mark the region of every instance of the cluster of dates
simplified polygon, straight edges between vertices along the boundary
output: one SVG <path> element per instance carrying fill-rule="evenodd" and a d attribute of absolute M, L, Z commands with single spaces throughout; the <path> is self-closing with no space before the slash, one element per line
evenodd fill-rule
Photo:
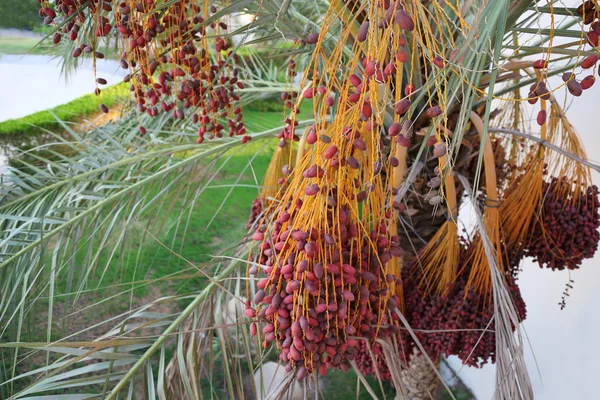
<path fill-rule="evenodd" d="M 301 229 L 294 229 L 294 219 L 304 212 L 301 200 L 281 211 L 269 230 L 262 226 L 252 235 L 261 250 L 256 263 L 264 267 L 251 266 L 249 274 L 258 278 L 257 293 L 247 307 L 246 316 L 259 318 L 266 344 L 274 343 L 282 350 L 281 358 L 289 368 L 297 368 L 298 377 L 302 378 L 316 370 L 325 373 L 328 368 L 348 368 L 348 361 L 354 360 L 359 344 L 358 336 L 372 340 L 398 331 L 387 311 L 397 307 L 399 300 L 389 288 L 395 277 L 385 273 L 385 267 L 392 257 L 399 254 L 398 238 L 390 235 L 384 222 L 365 236 L 349 208 L 337 205 L 338 199 L 336 189 L 322 194 L 325 203 L 330 199 L 326 222 Z M 256 334 L 257 326 L 250 328 Z"/>
<path fill-rule="evenodd" d="M 55 34 L 53 43 L 59 43 L 64 37 L 78 44 L 71 55 L 76 58 L 87 52 L 100 59 L 105 56 L 97 50 L 102 38 L 109 36 L 116 37 L 121 47 L 120 61 L 121 67 L 130 71 L 124 80 L 131 83 L 130 89 L 140 112 L 155 117 L 163 113 L 171 113 L 174 118 L 184 119 L 189 109 L 193 109 L 192 122 L 199 125 L 197 142 L 223 136 L 243 136 L 242 142 L 249 141 L 240 108 L 236 105 L 239 101 L 239 89 L 245 88 L 234 65 L 238 57 L 232 53 L 227 24 L 216 16 L 217 8 L 199 0 L 179 0 L 163 5 L 151 0 L 124 0 L 118 3 L 106 0 L 57 0 L 53 3 L 41 2 L 40 14 L 46 16 L 45 23 L 50 24 L 66 21 L 61 31 Z M 80 34 L 83 25 L 93 20 L 95 37 Z M 107 84 L 106 79 L 100 78 L 96 81 L 100 84 Z M 100 108 L 103 112 L 108 112 L 108 108 L 101 103 Z M 143 135 L 147 131 L 140 125 L 140 131 Z M 97 89 L 95 94 L 100 95 L 101 90 Z M 202 15 L 207 9 L 209 15 Z"/>
<path fill-rule="evenodd" d="M 467 287 L 469 271 L 468 265 L 453 284 L 450 284 L 441 295 L 427 290 L 422 278 L 418 261 L 414 261 L 402 268 L 402 280 L 404 295 L 405 317 L 426 353 L 434 362 L 442 357 L 456 356 L 467 366 L 480 367 L 489 362 L 495 362 L 496 344 L 493 301 L 490 296 L 484 296 Z M 383 379 L 391 379 L 380 345 L 374 344 L 369 351 L 365 344 L 361 347 L 357 357 L 357 363 L 362 373 L 374 375 L 378 375 Z M 520 322 L 526 318 L 526 308 L 518 287 L 511 275 L 505 275 L 506 283 L 519 317 Z M 409 335 L 405 333 L 395 339 L 399 353 L 407 360 L 422 353 Z M 467 252 L 463 251 L 461 266 L 467 262 Z"/>
<path fill-rule="evenodd" d="M 467 366 L 481 367 L 488 362 L 495 362 L 496 343 L 494 318 L 494 306 L 491 293 L 481 294 L 472 289 L 467 287 L 469 265 L 453 284 L 449 285 L 446 291 L 442 294 L 429 293 L 424 296 L 423 290 L 416 281 L 413 285 L 412 280 L 420 280 L 419 275 L 415 273 L 415 265 L 409 265 L 403 273 L 405 285 L 405 303 L 409 314 L 407 318 L 428 355 L 433 359 L 455 355 Z M 526 316 L 526 307 L 516 283 L 510 275 L 506 275 L 505 280 L 520 321 L 524 320 Z M 465 265 L 463 256 L 461 267 Z"/>
<path fill-rule="evenodd" d="M 597 250 L 600 237 L 598 230 L 600 223 L 598 189 L 595 185 L 584 189 L 573 189 L 573 186 L 566 177 L 561 178 L 553 178 L 550 183 L 544 182 L 543 189 L 544 196 L 541 213 L 535 218 L 533 228 L 525 249 L 525 254 L 535 259 L 540 266 L 554 270 L 578 269 L 584 259 L 592 258 Z M 580 190 L 579 194 L 573 190 Z"/>

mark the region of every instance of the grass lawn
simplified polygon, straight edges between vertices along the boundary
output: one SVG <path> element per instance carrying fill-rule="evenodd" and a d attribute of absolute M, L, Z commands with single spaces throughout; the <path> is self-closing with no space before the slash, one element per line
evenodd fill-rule
<path fill-rule="evenodd" d="M 43 44 L 36 47 L 36 46 L 40 41 L 40 39 L 33 38 L 17 37 L 0 37 L 0 53 L 7 54 L 47 54 L 47 50 Z"/>
<path fill-rule="evenodd" d="M 214 165 L 213 169 L 197 179 L 206 181 L 219 169 L 215 179 L 197 199 L 190 210 L 188 201 L 183 201 L 184 194 L 173 204 L 167 202 L 149 213 L 169 213 L 158 218 L 158 223 L 164 222 L 173 229 L 163 230 L 159 238 L 164 246 L 145 233 L 145 222 L 132 227 L 130 235 L 135 235 L 128 243 L 122 254 L 115 257 L 103 277 L 103 282 L 99 282 L 101 269 L 88 281 L 88 287 L 103 286 L 117 283 L 138 281 L 144 279 L 157 279 L 179 272 L 201 276 L 184 259 L 196 265 L 210 261 L 211 257 L 243 237 L 252 202 L 258 194 L 258 190 L 254 175 L 259 178 L 258 185 L 270 161 L 269 151 L 261 151 L 256 157 L 254 152 L 245 151 L 229 157 L 226 156 Z M 179 280 L 178 278 L 156 283 L 163 294 L 181 291 L 195 290 L 202 288 L 204 278 Z M 136 297 L 144 296 L 150 288 L 146 286 L 134 292 Z M 178 220 L 182 221 L 176 233 L 175 226 Z M 242 172 L 251 161 L 252 167 Z M 190 188 L 190 197 L 196 188 Z M 271 143 L 268 147 L 273 148 L 276 143 Z M 103 260 L 100 260 L 99 266 L 104 266 Z M 79 259 L 83 262 L 84 253 Z M 170 247 L 176 254 L 165 247 Z M 187 224 L 186 232 L 183 224 Z"/>
<path fill-rule="evenodd" d="M 52 131 L 62 130 L 62 126 L 57 120 L 57 118 L 65 122 L 71 122 L 95 114 L 100 114 L 98 97 L 93 94 L 88 94 L 75 99 L 65 104 L 60 105 L 48 110 L 37 112 L 21 118 L 7 120 L 0 123 L 0 138 L 5 137 L 9 139 L 30 135 L 36 135 L 41 133 L 44 129 Z M 102 103 L 109 107 L 125 99 L 129 96 L 127 84 L 122 83 L 107 88 L 102 91 Z"/>
<path fill-rule="evenodd" d="M 101 254 L 97 269 L 88 277 L 87 288 L 104 287 L 108 285 L 152 279 L 157 279 L 179 273 L 186 275 L 195 274 L 202 277 L 186 260 L 196 265 L 210 261 L 211 256 L 230 246 L 244 236 L 252 202 L 258 195 L 263 178 L 278 140 L 268 139 L 249 143 L 230 151 L 211 163 L 205 162 L 197 166 L 194 177 L 190 175 L 188 193 L 180 193 L 176 199 L 169 199 L 150 210 L 148 220 L 152 220 L 153 229 L 145 230 L 146 221 L 140 221 L 130 228 L 129 239 L 123 249 L 116 254 L 112 261 L 107 265 L 110 247 Z M 280 126 L 284 113 L 248 111 L 244 115 L 249 132 L 259 132 Z M 181 292 L 184 286 L 200 289 L 206 278 L 188 279 L 182 280 L 176 277 L 156 283 L 163 293 Z M 190 201 L 200 182 L 204 183 L 213 180 L 192 205 Z M 85 264 L 87 249 L 82 248 L 77 257 L 77 263 Z M 150 288 L 145 286 L 133 292 L 135 297 L 141 297 L 147 294 Z M 158 233 L 163 246 L 146 232 Z M 162 223 L 165 228 L 158 230 L 155 226 Z M 119 303 L 125 310 L 128 304 Z M 150 196 L 159 192 L 157 187 Z M 161 215 L 154 219 L 155 214 Z"/>

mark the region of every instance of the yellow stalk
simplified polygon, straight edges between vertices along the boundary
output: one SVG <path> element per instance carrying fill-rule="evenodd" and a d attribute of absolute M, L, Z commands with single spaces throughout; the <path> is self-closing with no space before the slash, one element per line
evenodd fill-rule
<path fill-rule="evenodd" d="M 407 148 L 394 143 L 395 145 L 395 151 L 394 156 L 400 160 L 400 165 L 396 168 L 394 170 L 392 174 L 392 188 L 399 188 L 403 182 L 406 168 L 406 162 Z M 393 257 L 388 264 L 388 273 L 392 274 L 395 278 L 400 278 L 401 274 L 402 262 L 403 260 L 399 257 Z M 398 285 L 394 281 L 392 288 L 395 292 L 402 303 L 400 309 L 403 310 L 403 296 L 402 285 Z M 398 231 L 397 224 L 398 216 L 394 214 L 391 225 L 391 235 L 398 235 Z M 390 203 L 394 200 L 392 195 Z"/>
<path fill-rule="evenodd" d="M 480 135 L 484 146 L 484 152 L 483 157 L 486 182 L 485 181 L 486 193 L 486 203 L 484 211 L 484 225 L 485 231 L 495 250 L 495 256 L 500 267 L 502 268 L 503 260 L 501 256 L 500 225 L 499 210 L 498 205 L 499 201 L 497 183 L 495 159 L 491 141 L 489 135 L 483 138 L 484 125 L 482 120 L 475 112 L 471 112 L 470 117 L 471 121 Z M 468 259 L 468 263 L 471 263 L 471 269 L 467 285 L 482 294 L 488 295 L 491 291 L 491 274 L 488 259 L 480 236 L 478 235 L 474 240 L 471 249 L 472 254 Z"/>
<path fill-rule="evenodd" d="M 500 206 L 499 215 L 503 238 L 507 252 L 519 252 L 525 244 L 534 217 L 541 207 L 543 178 L 545 166 L 549 161 L 543 146 L 535 146 L 530 152 L 524 163 L 524 173 L 513 173 L 509 184 L 504 196 L 504 200 Z M 541 138 L 548 141 L 548 123 L 541 126 Z M 541 110 L 546 111 L 548 101 L 541 99 Z M 551 127 L 555 119 L 551 115 L 549 119 Z M 533 75 L 532 71 L 525 69 L 529 74 Z M 551 94 L 551 103 L 554 98 Z M 556 136 L 551 133 L 552 137 Z M 555 129 L 551 128 L 551 132 Z"/>
<path fill-rule="evenodd" d="M 401 146 L 394 140 L 391 141 L 391 152 L 399 161 L 398 167 L 393 169 L 391 187 L 399 189 L 404 180 L 407 166 L 407 156 L 408 148 Z M 403 65 L 398 61 L 395 62 L 397 69 L 395 85 L 396 89 L 395 94 L 395 101 L 398 102 L 402 97 L 402 89 Z M 388 264 L 388 272 L 397 278 L 401 278 L 401 270 L 403 262 L 402 258 L 393 257 Z M 401 302 L 400 309 L 404 310 L 402 285 L 397 285 L 394 281 L 392 288 L 398 296 Z M 392 235 L 398 235 L 398 216 L 394 214 L 390 228 Z M 394 113 L 394 122 L 400 122 L 400 116 Z M 390 196 L 390 204 L 392 204 L 394 196 Z"/>
<path fill-rule="evenodd" d="M 305 153 L 306 149 L 306 140 L 308 135 L 313 128 L 314 127 L 310 126 L 305 129 L 305 130 L 299 141 L 298 148 L 296 156 L 295 164 L 295 168 L 299 168 L 298 167 L 301 163 Z"/>
<path fill-rule="evenodd" d="M 460 255 L 460 247 L 458 239 L 458 228 L 456 220 L 457 211 L 457 200 L 454 176 L 452 169 L 448 161 L 448 156 L 443 156 L 440 161 L 440 173 L 445 174 L 444 188 L 448 214 L 448 219 L 442 228 L 446 230 L 446 235 L 448 252 L 440 283 L 440 287 L 445 288 L 449 284 L 455 281 L 457 272 Z"/>
<path fill-rule="evenodd" d="M 289 164 L 293 157 L 293 142 L 289 141 L 284 147 L 277 147 L 274 152 L 266 172 L 261 193 L 261 197 L 265 200 L 269 198 L 275 197 L 275 196 L 279 190 L 279 186 L 278 181 L 283 175 L 282 169 L 284 165 Z"/>
<path fill-rule="evenodd" d="M 448 286 L 455 281 L 458 269 L 460 253 L 460 247 L 458 239 L 458 228 L 455 220 L 457 201 L 454 177 L 452 169 L 448 162 L 447 156 L 440 158 L 440 173 L 445 174 L 443 187 L 447 206 L 448 215 L 448 219 L 428 243 L 418 256 L 418 260 L 422 267 L 423 273 L 422 284 L 424 284 L 427 292 L 431 292 L 444 293 Z"/>

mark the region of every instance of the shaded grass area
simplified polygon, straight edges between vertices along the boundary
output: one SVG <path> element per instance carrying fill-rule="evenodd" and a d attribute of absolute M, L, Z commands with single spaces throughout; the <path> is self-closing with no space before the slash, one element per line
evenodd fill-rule
<path fill-rule="evenodd" d="M 42 19 L 38 14 L 39 6 L 38 2 L 35 0 L 24 0 L 14 1 L 6 0 L 1 2 L 0 3 L 0 27 L 24 29 L 31 29 L 41 25 Z"/>
<path fill-rule="evenodd" d="M 148 220 L 138 221 L 128 228 L 128 239 L 123 249 L 108 263 L 109 251 L 104 251 L 98 263 L 101 267 L 90 276 L 86 285 L 90 288 L 125 282 L 157 279 L 179 273 L 197 275 L 198 279 L 167 279 L 156 283 L 165 293 L 179 292 L 184 289 L 200 290 L 206 278 L 193 267 L 211 261 L 212 257 L 244 237 L 252 203 L 259 193 L 261 183 L 279 139 L 269 139 L 250 142 L 195 166 L 185 178 L 185 186 L 172 197 L 154 205 L 148 212 Z M 248 111 L 244 113 L 244 120 L 250 133 L 264 131 L 281 126 L 284 113 Z M 134 290 L 134 297 L 141 297 L 148 294 L 148 286 Z M 85 263 L 86 249 L 82 249 L 77 258 L 78 263 Z M 146 195 L 150 198 L 156 196 L 161 189 L 160 184 Z M 199 196 L 194 192 L 204 186 Z"/>
<path fill-rule="evenodd" d="M 110 243 L 102 243 L 104 233 L 96 234 L 92 243 L 82 243 L 75 257 L 76 271 L 67 282 L 66 275 L 57 281 L 57 291 L 65 295 L 65 305 L 74 299 L 77 291 L 84 290 L 86 295 L 78 300 L 76 307 L 90 306 L 93 311 L 78 316 L 77 325 L 81 325 L 81 318 L 87 319 L 89 323 L 102 321 L 136 306 L 155 300 L 157 293 L 165 296 L 180 293 L 192 293 L 201 290 L 207 281 L 205 274 L 198 269 L 210 273 L 211 268 L 201 265 L 209 262 L 224 249 L 232 246 L 246 235 L 246 225 L 252 203 L 257 196 L 277 140 L 270 139 L 251 142 L 212 159 L 199 163 L 189 170 L 176 189 L 156 203 L 138 220 L 115 228 L 117 233 L 126 228 L 124 244 L 116 246 Z M 253 132 L 271 129 L 281 124 L 282 113 L 253 113 L 249 111 L 247 125 Z M 86 265 L 90 262 L 90 256 L 99 250 L 103 245 L 96 267 L 82 280 L 88 272 Z M 157 197 L 163 188 L 162 182 L 144 194 L 148 198 Z M 178 304 L 184 308 L 190 300 Z M 108 296 L 116 297 L 106 301 Z"/>
<path fill-rule="evenodd" d="M 361 384 L 357 395 L 357 384 L 358 376 L 354 370 L 349 370 L 347 373 L 339 370 L 329 370 L 325 378 L 325 386 L 323 389 L 324 399 L 332 399 L 347 400 L 351 399 L 364 400 L 372 400 L 373 398 L 366 388 Z M 365 378 L 370 387 L 378 399 L 386 398 L 391 399 L 395 399 L 395 391 L 389 382 L 384 382 L 381 388 L 376 378 L 369 376 Z"/>
<path fill-rule="evenodd" d="M 95 113 L 99 112 L 99 98 L 93 94 L 85 95 L 65 104 L 57 106 L 49 110 L 41 111 L 21 118 L 8 120 L 0 123 L 0 136 L 11 137 L 34 135 L 41 133 L 42 129 L 51 130 L 62 130 L 62 125 L 57 119 L 66 122 L 70 122 Z M 112 106 L 128 97 L 128 90 L 126 84 L 118 84 L 102 91 L 101 102 L 110 108 Z"/>
<path fill-rule="evenodd" d="M 207 187 L 191 206 L 190 198 L 194 197 L 195 193 L 181 193 L 179 198 L 173 203 L 164 203 L 149 213 L 169 213 L 156 223 L 165 223 L 165 228 L 159 238 L 160 244 L 146 232 L 156 231 L 157 227 L 148 227 L 146 222 L 142 221 L 129 228 L 132 236 L 122 254 L 117 256 L 104 275 L 102 286 L 120 282 L 130 282 L 142 279 L 157 279 L 181 272 L 198 275 L 198 279 L 186 279 L 184 283 L 177 280 L 167 280 L 157 283 L 164 293 L 179 291 L 183 289 L 191 291 L 200 289 L 206 279 L 192 267 L 211 260 L 211 256 L 242 238 L 246 232 L 245 227 L 252 202 L 256 198 L 260 181 L 270 161 L 269 151 L 260 151 L 257 155 L 252 151 L 245 150 L 234 155 L 229 154 L 211 166 L 201 166 L 194 171 L 195 176 L 190 176 L 190 186 L 197 180 L 209 182 Z M 144 296 L 148 291 L 148 286 L 134 291 L 134 297 Z M 94 285 L 99 278 L 98 273 L 87 285 Z"/>

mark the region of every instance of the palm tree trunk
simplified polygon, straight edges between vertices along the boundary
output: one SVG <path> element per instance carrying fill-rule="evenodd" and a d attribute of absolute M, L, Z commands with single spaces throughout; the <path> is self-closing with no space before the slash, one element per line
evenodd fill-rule
<path fill-rule="evenodd" d="M 403 387 L 397 392 L 395 400 L 427 400 L 436 398 L 436 393 L 439 383 L 439 379 L 438 375 L 440 366 L 439 360 L 433 360 L 436 370 L 432 368 L 428 360 L 422 356 L 417 356 L 409 363 L 409 368 L 401 372 Z"/>

